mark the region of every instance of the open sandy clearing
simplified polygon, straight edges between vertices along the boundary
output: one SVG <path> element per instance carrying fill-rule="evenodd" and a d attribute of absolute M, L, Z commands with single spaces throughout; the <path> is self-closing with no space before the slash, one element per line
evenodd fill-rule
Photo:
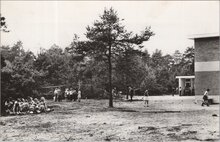
<path fill-rule="evenodd" d="M 177 96 L 173 97 L 167 96 L 161 97 L 152 97 L 150 107 L 144 107 L 143 101 L 137 101 L 131 102 L 125 101 L 121 102 L 118 101 L 114 102 L 114 108 L 108 108 L 108 100 L 82 100 L 82 102 L 48 102 L 50 106 L 54 107 L 54 111 L 46 114 L 15 116 L 0 117 L 0 141 L 89 141 L 87 142 L 96 141 L 147 141 L 151 142 L 166 141 L 183 141 L 187 142 L 204 141 L 219 141 L 219 105 L 212 105 L 209 107 L 202 107 L 198 104 L 194 104 L 194 97 L 181 97 Z M 218 116 L 213 116 L 214 113 Z"/>

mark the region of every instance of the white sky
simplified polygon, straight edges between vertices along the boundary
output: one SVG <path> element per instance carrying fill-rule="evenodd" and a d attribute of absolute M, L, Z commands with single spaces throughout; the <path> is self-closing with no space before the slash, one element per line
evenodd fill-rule
<path fill-rule="evenodd" d="M 63 48 L 67 47 L 72 41 L 74 34 L 79 35 L 83 40 L 86 30 L 86 26 L 91 24 L 100 17 L 97 17 L 102 14 L 105 7 L 108 8 L 112 7 L 117 11 L 120 18 L 125 19 L 123 22 L 127 29 L 137 34 L 147 26 L 151 26 L 156 35 L 144 44 L 146 49 L 151 53 L 156 49 L 160 49 L 165 54 L 173 54 L 175 50 L 179 50 L 182 52 L 189 46 L 193 46 L 193 41 L 188 39 L 189 35 L 195 34 L 214 33 L 219 33 L 219 1 L 135 1 L 67 1 L 1 1 L 1 13 L 6 19 L 7 24 L 10 31 L 9 33 L 5 33 L 1 32 L 1 45 L 13 45 L 20 39 L 23 43 L 24 49 L 32 51 L 36 54 L 40 49 L 40 47 L 48 49 L 54 44 L 56 44 Z"/>

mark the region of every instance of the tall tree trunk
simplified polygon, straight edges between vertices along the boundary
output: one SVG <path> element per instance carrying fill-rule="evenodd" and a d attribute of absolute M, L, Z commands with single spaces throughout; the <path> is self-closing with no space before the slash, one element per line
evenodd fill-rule
<path fill-rule="evenodd" d="M 126 85 L 126 99 L 128 100 L 129 93 L 128 86 L 128 78 L 127 73 L 125 73 Z M 129 53 L 125 52 L 125 58 L 127 65 L 128 63 L 128 54 Z"/>
<path fill-rule="evenodd" d="M 125 77 L 126 81 L 125 80 L 126 84 L 126 99 L 128 100 L 129 93 L 128 86 L 128 79 L 125 73 Z"/>
<path fill-rule="evenodd" d="M 109 54 L 108 58 L 109 68 L 109 96 L 110 94 L 109 99 L 109 107 L 113 107 L 113 103 L 112 88 L 112 70 L 111 55 L 111 45 L 109 45 Z"/>

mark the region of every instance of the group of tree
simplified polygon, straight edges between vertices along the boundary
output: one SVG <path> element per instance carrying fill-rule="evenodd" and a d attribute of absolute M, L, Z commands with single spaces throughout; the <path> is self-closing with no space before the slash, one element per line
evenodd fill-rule
<path fill-rule="evenodd" d="M 80 87 L 84 96 L 91 98 L 95 98 L 102 97 L 104 90 L 108 91 L 109 107 L 113 107 L 112 88 L 115 87 L 126 95 L 128 86 L 142 90 L 148 89 L 152 95 L 159 95 L 169 93 L 171 93 L 173 87 L 177 87 L 177 80 L 174 78 L 178 75 L 194 75 L 194 51 L 193 47 L 188 47 L 184 53 L 180 53 L 177 49 L 173 55 L 163 55 L 161 50 L 156 50 L 151 56 L 143 45 L 144 42 L 149 40 L 154 34 L 150 27 L 146 27 L 140 34 L 135 34 L 126 30 L 121 21 L 124 20 L 119 18 L 117 12 L 111 8 L 109 9 L 105 9 L 99 20 L 96 20 L 92 26 L 88 26 L 85 33 L 87 40 L 81 40 L 76 34 L 70 45 L 64 49 L 56 45 L 51 46 L 49 49 L 41 49 L 39 53 L 35 55 L 30 51 L 25 51 L 20 41 L 11 47 L 7 46 L 1 46 L 1 90 L 2 98 L 13 97 L 38 95 L 43 86 L 58 85 L 65 85 L 69 87 Z"/>

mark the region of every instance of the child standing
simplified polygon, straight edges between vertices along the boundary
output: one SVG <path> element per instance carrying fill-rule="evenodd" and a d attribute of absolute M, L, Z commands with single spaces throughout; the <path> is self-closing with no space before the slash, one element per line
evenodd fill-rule
<path fill-rule="evenodd" d="M 69 100 L 72 101 L 73 99 L 73 95 L 74 91 L 73 93 L 73 88 L 70 88 L 69 93 Z"/>
<path fill-rule="evenodd" d="M 69 89 L 67 88 L 66 87 L 64 96 L 66 101 L 69 99 Z"/>
<path fill-rule="evenodd" d="M 209 106 L 208 97 L 208 92 L 211 90 L 207 89 L 204 94 L 203 97 L 202 107 L 204 105 L 205 105 Z"/>
<path fill-rule="evenodd" d="M 81 90 L 78 90 L 78 96 L 77 97 L 79 103 L 81 100 Z"/>
<path fill-rule="evenodd" d="M 182 94 L 182 89 L 183 88 L 179 87 L 179 96 L 183 95 Z"/>
<path fill-rule="evenodd" d="M 149 94 L 148 90 L 145 90 L 144 95 L 144 106 L 145 106 L 147 102 L 147 107 L 149 107 L 148 103 L 149 105 Z"/>
<path fill-rule="evenodd" d="M 54 102 L 58 101 L 57 100 L 59 91 L 58 88 L 55 88 L 54 93 Z"/>

